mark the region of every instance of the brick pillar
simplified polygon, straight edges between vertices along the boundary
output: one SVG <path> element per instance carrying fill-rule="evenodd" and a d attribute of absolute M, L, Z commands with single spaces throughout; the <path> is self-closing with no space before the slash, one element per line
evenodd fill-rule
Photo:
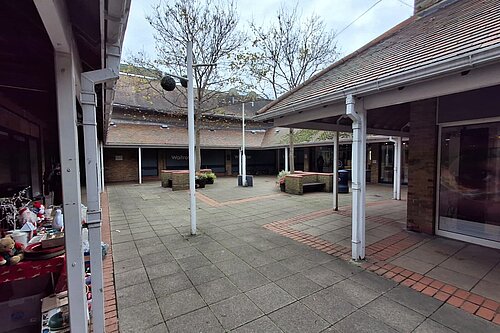
<path fill-rule="evenodd" d="M 232 163 L 231 154 L 231 150 L 225 150 L 225 163 L 226 175 L 231 176 L 232 174 Z"/>
<path fill-rule="evenodd" d="M 410 144 L 409 157 L 408 201 L 407 204 L 407 226 L 408 230 L 427 233 L 428 234 L 434 234 L 435 212 L 435 199 L 438 139 L 438 129 L 436 123 L 437 99 L 430 99 L 410 103 L 410 127 L 409 140 Z"/>
<path fill-rule="evenodd" d="M 371 162 L 371 178 L 370 183 L 373 184 L 378 184 L 379 182 L 379 178 L 380 158 L 380 143 L 372 143 L 371 146 L 372 161 Z"/>

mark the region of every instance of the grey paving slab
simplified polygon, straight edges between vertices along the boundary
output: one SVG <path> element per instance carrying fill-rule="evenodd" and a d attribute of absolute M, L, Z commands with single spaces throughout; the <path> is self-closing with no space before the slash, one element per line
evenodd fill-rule
<path fill-rule="evenodd" d="M 323 287 L 327 287 L 332 285 L 346 278 L 340 275 L 339 275 L 323 266 L 317 266 L 302 272 L 302 274 L 316 283 Z"/>
<path fill-rule="evenodd" d="M 191 288 L 174 293 L 170 295 L 158 298 L 159 306 L 164 319 L 168 320 L 193 311 L 206 306 L 206 304 L 194 288 Z"/>
<path fill-rule="evenodd" d="M 175 249 L 170 250 L 170 252 L 175 259 L 180 259 L 198 255 L 201 255 L 201 253 L 197 248 L 190 246 L 189 246 L 181 248 Z"/>
<path fill-rule="evenodd" d="M 361 310 L 358 310 L 347 317 L 343 319 L 333 326 L 334 330 L 340 333 L 354 333 L 352 332 L 361 333 L 396 333 L 397 331 L 380 320 L 367 314 L 367 313 Z"/>
<path fill-rule="evenodd" d="M 429 316 L 441 306 L 443 302 L 431 297 L 427 296 L 412 289 L 408 288 L 404 286 L 398 286 L 385 294 L 385 296 L 425 316 Z"/>
<path fill-rule="evenodd" d="M 277 326 L 285 332 L 295 333 L 294 332 L 300 333 L 307 332 L 311 333 L 320 332 L 329 326 L 329 324 L 305 306 L 299 302 L 295 302 L 270 314 L 269 317 Z"/>
<path fill-rule="evenodd" d="M 146 269 L 148 276 L 150 280 L 156 279 L 160 277 L 165 276 L 172 274 L 181 272 L 181 267 L 174 261 L 169 261 L 171 262 L 162 263 L 150 266 L 147 266 Z"/>
<path fill-rule="evenodd" d="M 224 274 L 216 266 L 212 264 L 212 265 L 203 266 L 192 270 L 186 271 L 186 273 L 189 278 L 194 285 L 198 285 L 215 280 L 219 278 L 224 277 Z"/>
<path fill-rule="evenodd" d="M 255 268 L 268 278 L 273 281 L 275 281 L 291 275 L 295 274 L 294 272 L 290 270 L 286 267 L 278 262 L 269 264 Z"/>
<path fill-rule="evenodd" d="M 225 275 L 232 275 L 240 272 L 247 271 L 251 270 L 253 268 L 246 263 L 242 260 L 238 258 L 235 258 L 220 262 L 219 262 L 215 264 Z"/>
<path fill-rule="evenodd" d="M 125 333 L 131 333 L 142 332 L 150 328 L 163 323 L 163 318 L 156 300 L 153 300 L 138 304 L 135 306 L 118 311 L 120 332 Z M 138 320 L 139 317 L 142 320 Z"/>
<path fill-rule="evenodd" d="M 204 266 L 210 265 L 212 264 L 207 258 L 202 255 L 196 255 L 194 256 L 187 257 L 177 260 L 178 264 L 182 267 L 182 269 L 186 271 L 198 268 Z"/>
<path fill-rule="evenodd" d="M 243 294 L 241 294 L 211 305 L 210 307 L 225 329 L 232 329 L 250 322 L 264 314 L 248 297 Z"/>
<path fill-rule="evenodd" d="M 273 283 L 269 284 L 265 285 L 247 292 L 246 294 L 263 312 L 267 314 L 285 306 L 297 300 L 292 296 L 286 292 L 277 285 Z"/>
<path fill-rule="evenodd" d="M 317 266 L 318 264 L 305 258 L 306 257 L 299 256 L 296 256 L 288 258 L 279 261 L 280 263 L 292 271 L 296 272 L 305 271 L 310 269 L 313 267 Z"/>
<path fill-rule="evenodd" d="M 136 258 L 130 258 L 132 259 L 124 260 L 115 263 L 114 268 L 115 274 L 120 274 L 127 271 L 143 268 L 143 263 L 140 259 Z"/>
<path fill-rule="evenodd" d="M 284 290 L 294 297 L 298 299 L 304 297 L 322 289 L 322 287 L 311 280 L 307 278 L 303 275 L 299 273 L 289 276 L 275 282 L 279 286 Z"/>
<path fill-rule="evenodd" d="M 224 250 L 220 250 L 204 252 L 202 253 L 213 263 L 221 262 L 224 261 L 237 258 L 235 254 L 226 249 L 222 249 Z"/>
<path fill-rule="evenodd" d="M 184 272 L 180 272 L 160 277 L 156 279 L 150 281 L 152 287 L 155 295 L 158 297 L 166 296 L 185 289 L 191 288 L 193 285 Z"/>
<path fill-rule="evenodd" d="M 233 296 L 237 295 L 241 293 L 238 289 L 228 278 L 225 277 L 196 286 L 196 288 L 202 296 L 205 301 L 209 304 L 211 304 Z"/>
<path fill-rule="evenodd" d="M 208 307 L 205 307 L 178 317 L 167 321 L 168 332 L 173 333 L 199 332 L 208 333 L 213 333 L 224 332 L 224 329 L 210 309 Z"/>
<path fill-rule="evenodd" d="M 448 304 L 445 304 L 437 310 L 431 317 L 431 319 L 435 320 L 443 325 L 456 331 L 465 333 L 468 332 L 494 333 L 499 333 L 499 326 L 497 325 L 470 314 L 462 310 L 456 308 Z"/>
<path fill-rule="evenodd" d="M 402 305 L 383 296 L 382 296 L 363 307 L 363 310 L 373 317 L 377 318 L 390 326 L 400 332 L 411 332 L 426 319 L 424 316 Z"/>
<path fill-rule="evenodd" d="M 156 253 L 153 255 L 149 255 L 141 256 L 142 263 L 146 266 L 146 267 L 169 262 L 174 261 L 174 259 L 170 253 L 166 251 L 165 252 L 161 251 L 163 252 Z"/>
<path fill-rule="evenodd" d="M 250 269 L 252 270 L 243 271 L 229 276 L 229 278 L 240 290 L 244 292 L 264 285 L 271 281 L 255 269 Z"/>
<path fill-rule="evenodd" d="M 385 292 L 390 290 L 397 286 L 398 284 L 391 280 L 383 278 L 379 276 L 374 273 L 367 271 L 363 271 L 350 277 L 349 279 L 355 282 L 371 289 L 378 292 Z"/>
<path fill-rule="evenodd" d="M 240 327 L 235 330 L 231 331 L 237 333 L 282 333 L 283 331 L 276 326 L 267 316 L 264 316 Z"/>
<path fill-rule="evenodd" d="M 333 324 L 344 318 L 358 309 L 356 307 L 340 297 L 331 289 L 325 289 L 304 298 L 300 301 L 321 317 L 326 320 L 331 324 Z"/>
<path fill-rule="evenodd" d="M 161 323 L 153 327 L 148 328 L 143 332 L 148 333 L 163 333 L 168 332 L 168 331 L 167 327 L 165 323 Z"/>
<path fill-rule="evenodd" d="M 362 271 L 363 271 L 360 267 L 355 264 L 350 263 L 342 260 L 336 259 L 338 260 L 333 260 L 322 265 L 323 266 L 335 272 L 336 273 L 345 277 L 349 277 Z"/>
<path fill-rule="evenodd" d="M 123 309 L 129 307 L 134 306 L 140 303 L 155 299 L 153 291 L 149 282 L 146 282 L 119 289 L 116 292 L 117 299 L 117 303 L 120 309 Z"/>
<path fill-rule="evenodd" d="M 431 319 L 427 319 L 417 327 L 413 332 L 416 333 L 452 333 L 457 332 Z"/>
<path fill-rule="evenodd" d="M 141 267 L 142 268 L 135 269 L 120 273 L 115 275 L 115 287 L 117 290 L 123 288 L 134 285 L 146 282 L 148 281 L 148 277 L 145 269 Z"/>
<path fill-rule="evenodd" d="M 376 298 L 380 296 L 382 293 L 373 290 L 360 284 L 348 279 L 346 279 L 328 288 L 327 288 L 340 297 L 344 299 L 348 302 L 357 307 L 361 307 L 372 301 Z"/>

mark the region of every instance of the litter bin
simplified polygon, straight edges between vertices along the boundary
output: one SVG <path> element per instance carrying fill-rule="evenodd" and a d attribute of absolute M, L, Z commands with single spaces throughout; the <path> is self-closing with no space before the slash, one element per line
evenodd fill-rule
<path fill-rule="evenodd" d="M 339 170 L 338 173 L 338 192 L 341 193 L 349 193 L 349 182 L 348 184 L 349 172 L 346 170 Z"/>
<path fill-rule="evenodd" d="M 251 175 L 247 175 L 246 178 L 246 182 L 248 187 L 253 187 L 253 176 Z M 238 186 L 243 186 L 243 179 L 242 175 L 238 175 Z"/>

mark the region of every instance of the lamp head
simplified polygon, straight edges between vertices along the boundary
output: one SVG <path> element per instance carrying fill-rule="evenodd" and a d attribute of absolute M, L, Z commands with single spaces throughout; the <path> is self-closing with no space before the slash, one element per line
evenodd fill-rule
<path fill-rule="evenodd" d="M 175 79 L 171 77 L 167 75 L 168 76 L 164 76 L 161 80 L 161 84 L 160 82 L 162 88 L 167 91 L 172 91 L 175 89 L 176 85 Z"/>

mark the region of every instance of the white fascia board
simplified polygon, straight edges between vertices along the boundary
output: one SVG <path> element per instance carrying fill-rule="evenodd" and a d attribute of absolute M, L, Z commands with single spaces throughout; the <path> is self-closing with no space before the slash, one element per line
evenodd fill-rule
<path fill-rule="evenodd" d="M 316 108 L 322 105 L 334 103 L 343 101 L 347 95 L 351 94 L 357 97 L 362 97 L 371 95 L 382 91 L 410 85 L 439 78 L 448 79 L 442 77 L 468 70 L 473 71 L 493 63 L 500 61 L 500 45 L 498 44 L 477 51 L 458 55 L 451 58 L 448 56 L 424 65 L 419 65 L 412 69 L 388 76 L 340 91 L 336 91 L 330 94 L 320 96 L 312 100 L 307 100 L 270 112 L 255 116 L 254 119 L 259 120 L 275 119 L 287 114 L 295 113 L 302 110 L 306 111 L 311 108 Z M 462 92 L 459 90 L 450 88 L 449 93 Z M 407 101 L 402 101 L 399 103 L 404 103 Z"/>

